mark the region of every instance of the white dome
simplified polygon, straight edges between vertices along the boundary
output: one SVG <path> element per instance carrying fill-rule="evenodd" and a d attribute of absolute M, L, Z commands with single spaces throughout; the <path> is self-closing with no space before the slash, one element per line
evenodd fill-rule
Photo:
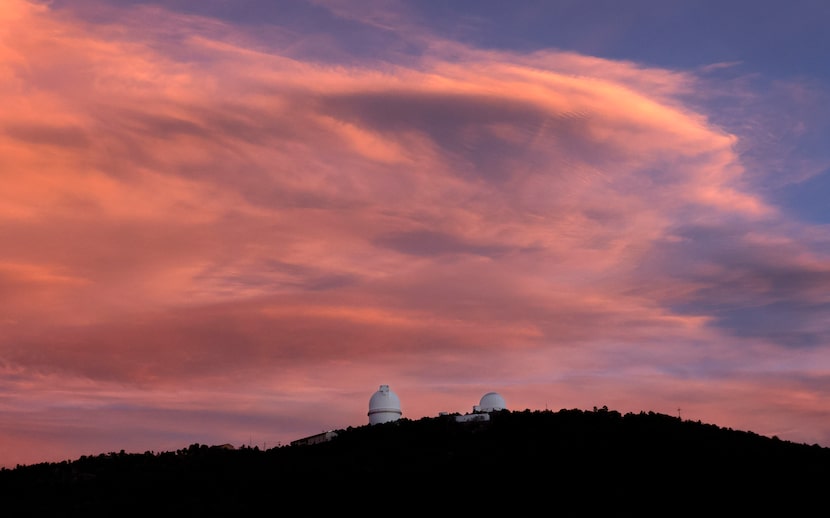
<path fill-rule="evenodd" d="M 481 397 L 479 408 L 481 412 L 492 412 L 506 409 L 506 402 L 502 396 L 495 392 L 490 392 Z"/>
<path fill-rule="evenodd" d="M 379 390 L 372 395 L 369 402 L 369 423 L 373 425 L 397 420 L 402 416 L 400 401 L 397 395 L 389 389 L 389 385 L 380 385 Z"/>

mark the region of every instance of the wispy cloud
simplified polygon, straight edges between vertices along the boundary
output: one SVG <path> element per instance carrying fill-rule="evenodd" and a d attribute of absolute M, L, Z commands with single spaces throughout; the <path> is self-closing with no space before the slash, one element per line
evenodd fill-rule
<path fill-rule="evenodd" d="M 193 390 L 200 405 L 215 401 L 209 421 L 238 437 L 245 427 L 285 426 L 283 435 L 317 431 L 302 406 L 326 407 L 334 427 L 362 423 L 367 392 L 390 379 L 407 398 L 410 417 L 474 403 L 482 388 L 510 387 L 514 406 L 607 404 L 673 412 L 676 405 L 694 407 L 698 417 L 764 432 L 777 427 L 746 413 L 730 418 L 705 401 L 722 389 L 752 408 L 769 375 L 784 378 L 790 389 L 778 394 L 780 413 L 796 398 L 815 415 L 826 414 L 824 369 L 803 374 L 781 373 L 757 358 L 759 348 L 784 357 L 797 345 L 810 357 L 827 344 L 828 259 L 807 235 L 825 230 L 798 226 L 753 188 L 737 145 L 741 140 L 683 101 L 705 83 L 694 75 L 554 51 L 523 55 L 476 49 L 418 34 L 429 45 L 396 61 L 366 60 L 340 65 L 314 58 L 313 39 L 300 47 L 264 41 L 217 20 L 147 7 L 109 8 L 95 24 L 43 5 L 10 0 L 0 35 L 0 83 L 6 108 L 0 114 L 0 366 L 14 398 L 0 399 L 0 411 L 17 420 L 32 397 L 90 415 L 86 401 L 121 420 L 137 414 L 153 423 L 139 433 L 179 438 L 160 393 Z M 77 413 L 35 405 L 40 416 L 26 426 L 45 429 L 76 418 Z M 230 417 L 241 399 L 258 395 L 277 405 L 269 418 L 263 402 L 245 416 Z M 802 430 L 786 430 L 794 439 L 829 440 L 830 432 L 805 419 Z M 113 410 L 99 388 L 127 401 Z"/>

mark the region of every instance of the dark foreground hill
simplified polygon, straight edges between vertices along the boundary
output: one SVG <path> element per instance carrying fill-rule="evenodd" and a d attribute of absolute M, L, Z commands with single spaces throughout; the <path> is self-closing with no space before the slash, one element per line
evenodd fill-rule
<path fill-rule="evenodd" d="M 804 516 L 825 513 L 830 492 L 830 448 L 795 443 L 651 412 L 625 415 L 604 409 L 589 411 L 504 411 L 492 413 L 488 422 L 457 423 L 452 415 L 343 429 L 328 443 L 284 446 L 264 451 L 253 448 L 228 449 L 195 444 L 179 451 L 141 454 L 111 453 L 58 463 L 47 463 L 0 470 L 0 516 L 280 516 L 315 516 L 323 514 L 451 515 L 654 516 L 742 516 L 761 515 Z"/>

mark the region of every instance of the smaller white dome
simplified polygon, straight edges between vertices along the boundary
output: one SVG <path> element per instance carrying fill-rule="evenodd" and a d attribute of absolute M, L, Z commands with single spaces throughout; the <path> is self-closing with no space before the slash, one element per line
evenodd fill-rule
<path fill-rule="evenodd" d="M 480 412 L 490 412 L 504 410 L 507 408 L 504 398 L 496 392 L 490 392 L 481 397 L 479 408 Z"/>
<path fill-rule="evenodd" d="M 369 421 L 372 425 L 396 420 L 400 418 L 402 414 L 400 401 L 397 395 L 389 389 L 389 385 L 380 385 L 379 390 L 372 395 L 369 402 Z"/>

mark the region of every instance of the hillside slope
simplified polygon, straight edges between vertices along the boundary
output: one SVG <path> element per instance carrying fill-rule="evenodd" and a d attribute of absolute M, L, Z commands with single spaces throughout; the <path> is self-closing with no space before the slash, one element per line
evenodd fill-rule
<path fill-rule="evenodd" d="M 163 512 L 190 515 L 258 516 L 265 509 L 303 509 L 302 515 L 352 511 L 458 514 L 504 512 L 512 516 L 541 512 L 562 516 L 592 516 L 598 514 L 639 516 L 748 514 L 778 512 L 792 516 L 825 505 L 830 481 L 830 448 L 798 444 L 651 412 L 625 415 L 606 410 L 504 411 L 493 413 L 489 422 L 457 423 L 450 415 L 339 430 L 334 440 L 316 445 L 279 447 L 262 452 L 256 448 L 228 449 L 196 445 L 174 452 L 134 454 L 110 453 L 63 463 L 26 466 L 0 471 L 0 498 L 11 516 L 124 516 Z"/>

